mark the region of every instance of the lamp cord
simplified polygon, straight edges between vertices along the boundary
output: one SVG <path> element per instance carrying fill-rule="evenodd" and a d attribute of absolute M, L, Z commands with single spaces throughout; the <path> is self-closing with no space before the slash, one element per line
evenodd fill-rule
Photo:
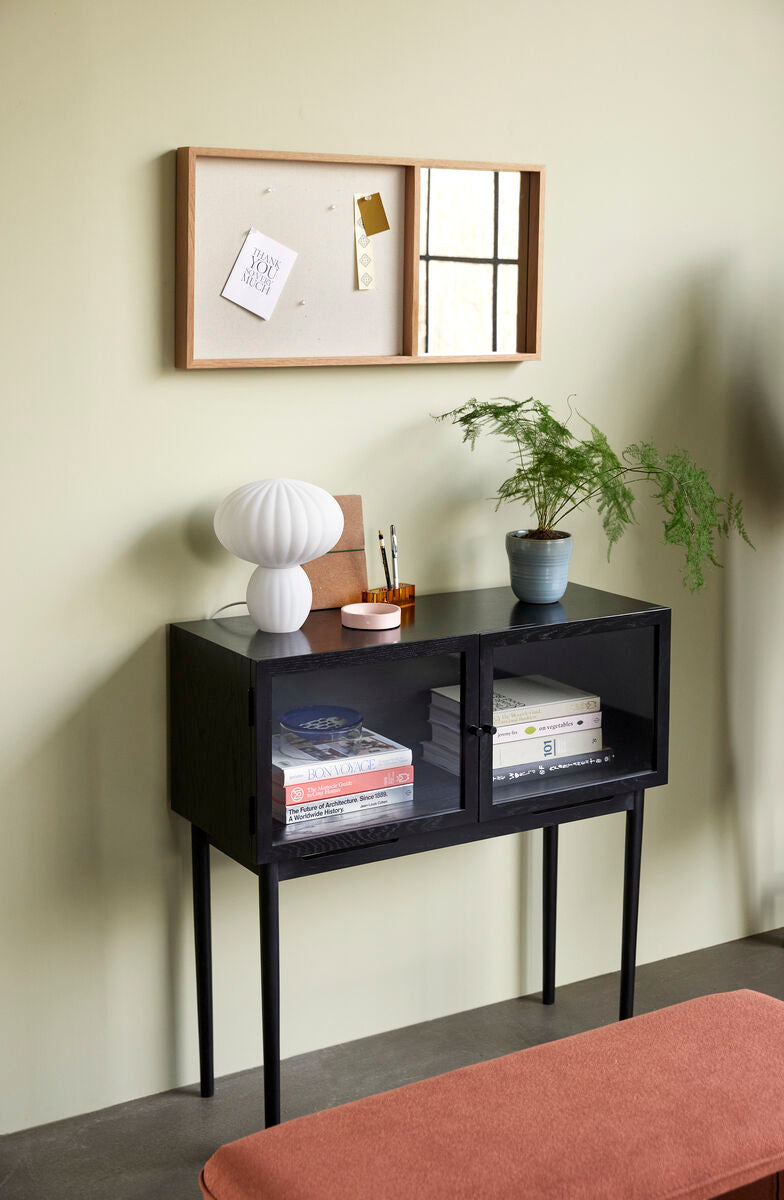
<path fill-rule="evenodd" d="M 227 604 L 220 607 L 211 614 L 209 618 L 211 620 L 218 616 L 222 612 L 233 607 L 246 605 L 246 601 L 240 601 Z"/>

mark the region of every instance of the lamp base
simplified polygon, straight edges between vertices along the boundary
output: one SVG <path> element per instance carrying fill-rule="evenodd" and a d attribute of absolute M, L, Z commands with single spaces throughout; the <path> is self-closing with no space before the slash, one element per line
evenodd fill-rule
<path fill-rule="evenodd" d="M 261 631 L 273 633 L 289 633 L 300 629 L 310 612 L 312 601 L 312 590 L 310 581 L 301 566 L 274 568 L 259 566 L 251 576 L 246 593 L 247 604 L 251 618 Z"/>

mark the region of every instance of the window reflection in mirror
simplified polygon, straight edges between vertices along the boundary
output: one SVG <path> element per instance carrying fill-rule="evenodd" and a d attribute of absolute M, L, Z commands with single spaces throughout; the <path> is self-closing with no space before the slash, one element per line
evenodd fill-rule
<path fill-rule="evenodd" d="M 419 325 L 419 354 L 441 355 L 513 354 L 517 352 L 518 266 L 520 173 L 516 171 L 487 171 L 463 169 L 425 168 L 421 169 Z"/>

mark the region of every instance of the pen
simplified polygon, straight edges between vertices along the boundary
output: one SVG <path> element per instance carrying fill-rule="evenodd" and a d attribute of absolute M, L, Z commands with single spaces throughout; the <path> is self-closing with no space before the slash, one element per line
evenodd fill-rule
<path fill-rule="evenodd" d="M 390 529 L 391 550 L 392 558 L 392 585 L 396 590 L 399 586 L 398 555 L 398 546 L 395 526 L 391 524 Z"/>
<path fill-rule="evenodd" d="M 378 533 L 382 563 L 386 581 L 387 589 L 392 587 L 387 558 L 382 531 L 379 529 Z"/>

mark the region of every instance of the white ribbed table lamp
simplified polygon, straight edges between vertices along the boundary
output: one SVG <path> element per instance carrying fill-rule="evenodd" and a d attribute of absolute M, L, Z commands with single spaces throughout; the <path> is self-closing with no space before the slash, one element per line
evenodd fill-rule
<path fill-rule="evenodd" d="M 219 504 L 214 517 L 215 533 L 223 546 L 239 558 L 259 564 L 250 579 L 246 596 L 250 616 L 260 630 L 285 634 L 299 629 L 309 613 L 312 601 L 311 584 L 301 565 L 325 554 L 337 543 L 343 531 L 343 513 L 334 497 L 320 487 L 302 481 L 287 479 L 269 479 L 240 486 Z"/>

